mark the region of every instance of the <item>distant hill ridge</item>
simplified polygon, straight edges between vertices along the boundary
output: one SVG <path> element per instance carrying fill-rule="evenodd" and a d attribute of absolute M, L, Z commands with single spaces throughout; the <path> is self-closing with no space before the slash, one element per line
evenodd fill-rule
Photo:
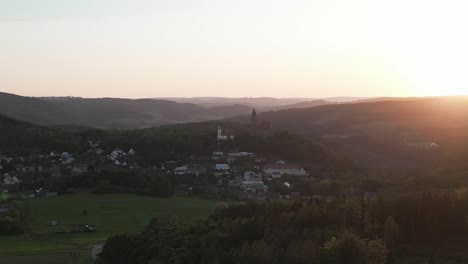
<path fill-rule="evenodd" d="M 211 108 L 189 103 L 179 103 L 167 100 L 103 98 L 91 99 L 75 97 L 53 97 L 37 98 L 20 96 L 6 93 L 0 93 L 0 113 L 17 119 L 45 126 L 70 125 L 101 128 L 111 128 L 128 129 L 141 128 L 180 123 L 207 121 L 249 113 L 253 111 L 251 107 L 242 105 L 222 106 Z"/>

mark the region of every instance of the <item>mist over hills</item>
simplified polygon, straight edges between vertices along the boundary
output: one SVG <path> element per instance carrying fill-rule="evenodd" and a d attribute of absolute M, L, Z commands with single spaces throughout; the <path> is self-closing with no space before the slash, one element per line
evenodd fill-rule
<path fill-rule="evenodd" d="M 64 97 L 42 97 L 38 98 L 21 96 L 5 93 L 0 93 L 0 113 L 17 119 L 45 126 L 73 126 L 103 128 L 132 129 L 191 122 L 200 122 L 226 118 L 242 115 L 250 114 L 254 107 L 260 112 L 294 108 L 304 108 L 335 103 L 323 100 L 313 100 L 305 98 L 288 98 L 284 99 L 272 98 L 226 98 L 218 97 L 146 99 L 96 98 Z M 345 100 L 352 100 L 349 98 L 341 98 Z"/>
<path fill-rule="evenodd" d="M 247 106 L 239 105 L 224 105 L 211 108 L 189 103 L 179 103 L 167 100 L 145 99 L 136 99 L 104 98 L 92 99 L 73 97 L 51 97 L 39 98 L 27 97 L 4 93 L 0 93 L 0 114 L 12 117 L 16 119 L 47 126 L 70 125 L 100 128 L 111 128 L 128 129 L 141 128 L 180 123 L 206 121 L 250 113 L 253 109 Z"/>
<path fill-rule="evenodd" d="M 239 104 L 257 108 L 257 110 L 261 111 L 295 108 L 294 105 L 300 106 L 301 103 L 310 102 L 319 102 L 323 102 L 327 104 L 334 103 L 339 103 L 350 102 L 367 99 L 369 98 L 353 97 L 342 97 L 320 98 L 284 98 L 262 97 L 258 97 L 254 98 L 250 97 L 235 98 L 219 97 L 167 97 L 165 98 L 156 98 L 159 99 L 169 100 L 181 103 L 192 103 L 208 107 L 217 106 Z"/>

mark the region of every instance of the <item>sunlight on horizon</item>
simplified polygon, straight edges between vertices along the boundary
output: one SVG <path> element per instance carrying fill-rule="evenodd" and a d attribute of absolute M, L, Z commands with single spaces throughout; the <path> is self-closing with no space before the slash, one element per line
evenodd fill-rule
<path fill-rule="evenodd" d="M 206 0 L 195 3 L 186 0 L 133 2 L 128 0 L 110 1 L 43 1 L 22 0 L 18 1 L 0 1 L 0 58 L 0 91 L 36 96 L 65 95 L 92 97 L 127 97 L 204 96 L 251 97 L 262 96 L 285 97 L 378 96 L 423 96 L 468 94 L 468 35 L 463 33 L 468 22 L 468 3 L 456 0 L 444 1 L 374 1 L 368 0 L 298 1 L 223 1 Z"/>

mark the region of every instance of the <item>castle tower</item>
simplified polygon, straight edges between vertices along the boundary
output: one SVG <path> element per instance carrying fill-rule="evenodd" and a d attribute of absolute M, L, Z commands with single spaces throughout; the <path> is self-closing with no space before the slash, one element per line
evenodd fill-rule
<path fill-rule="evenodd" d="M 253 125 L 255 125 L 257 121 L 257 116 L 255 108 L 254 107 L 251 115 L 251 121 Z"/>

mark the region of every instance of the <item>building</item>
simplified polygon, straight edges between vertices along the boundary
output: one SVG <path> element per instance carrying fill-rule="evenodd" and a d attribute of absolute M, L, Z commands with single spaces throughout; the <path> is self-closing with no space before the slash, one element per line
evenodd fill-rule
<path fill-rule="evenodd" d="M 120 157 L 125 155 L 125 152 L 122 150 L 118 148 L 115 149 L 115 150 L 111 152 L 109 156 L 109 160 L 114 161 L 115 161 Z"/>
<path fill-rule="evenodd" d="M 218 176 L 229 175 L 230 173 L 230 166 L 227 164 L 216 164 L 215 166 L 215 170 L 214 175 Z"/>
<path fill-rule="evenodd" d="M 308 176 L 308 173 L 301 167 L 296 165 L 282 164 L 272 164 L 264 166 L 263 171 L 265 175 L 273 177 L 278 178 L 278 176 L 288 175 L 297 176 Z"/>
<path fill-rule="evenodd" d="M 256 193 L 262 193 L 267 192 L 268 188 L 264 183 L 261 176 L 258 175 L 251 171 L 246 171 L 248 172 L 244 173 L 244 178 L 240 185 L 240 190 L 245 192 Z"/>
<path fill-rule="evenodd" d="M 174 170 L 174 174 L 177 175 L 184 175 L 188 173 L 188 166 L 186 165 L 178 167 L 177 166 Z"/>
<path fill-rule="evenodd" d="M 60 159 L 62 163 L 62 164 L 67 165 L 69 165 L 76 161 L 75 160 L 70 153 L 66 152 L 63 152 L 60 157 Z"/>
<path fill-rule="evenodd" d="M 15 176 L 13 176 L 13 177 L 6 173 L 5 175 L 4 173 L 4 177 L 3 181 L 5 185 L 10 185 L 19 184 L 21 181 Z"/>
<path fill-rule="evenodd" d="M 219 126 L 217 130 L 217 140 L 219 141 L 234 140 L 235 136 L 235 135 L 231 134 L 233 133 L 225 132 L 223 133 L 221 126 Z"/>
<path fill-rule="evenodd" d="M 213 151 L 212 154 L 212 160 L 219 160 L 223 158 L 224 156 L 224 152 L 220 151 Z"/>

